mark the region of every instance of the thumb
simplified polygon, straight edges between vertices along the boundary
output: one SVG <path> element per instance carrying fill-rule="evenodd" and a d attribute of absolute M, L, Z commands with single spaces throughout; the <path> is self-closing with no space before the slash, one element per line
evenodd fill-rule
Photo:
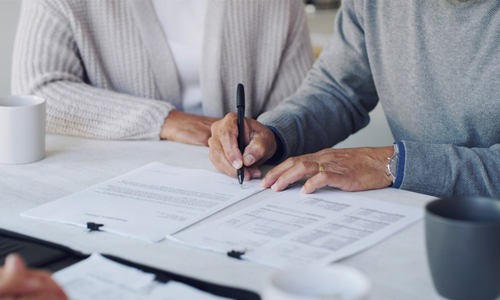
<path fill-rule="evenodd" d="M 0 273 L 0 296 L 7 296 L 13 294 L 21 294 L 39 289 L 42 283 L 39 279 L 30 275 L 22 258 L 19 255 L 11 254 L 5 259 L 5 263 Z"/>
<path fill-rule="evenodd" d="M 274 141 L 270 141 L 263 138 L 259 136 L 251 140 L 245 149 L 243 156 L 244 160 L 244 165 L 248 167 L 253 165 L 255 166 L 259 166 L 264 163 L 270 158 L 272 157 L 276 150 L 276 148 Z"/>
<path fill-rule="evenodd" d="M 4 273 L 5 275 L 9 274 L 13 274 L 23 270 L 26 268 L 23 260 L 19 255 L 15 254 L 10 254 L 6 257 L 4 267 Z"/>

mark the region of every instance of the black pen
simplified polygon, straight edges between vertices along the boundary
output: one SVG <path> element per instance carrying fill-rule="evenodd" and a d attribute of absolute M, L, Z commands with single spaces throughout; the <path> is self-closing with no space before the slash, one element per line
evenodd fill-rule
<path fill-rule="evenodd" d="M 238 137 L 238 144 L 240 152 L 243 154 L 245 146 L 244 143 L 244 126 L 245 104 L 245 97 L 244 88 L 243 84 L 239 83 L 237 87 L 237 115 Z M 244 177 L 244 165 L 238 170 L 238 180 L 241 187 Z"/>

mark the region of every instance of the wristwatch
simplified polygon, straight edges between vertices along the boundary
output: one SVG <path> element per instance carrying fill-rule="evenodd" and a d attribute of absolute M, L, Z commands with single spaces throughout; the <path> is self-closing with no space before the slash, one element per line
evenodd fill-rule
<path fill-rule="evenodd" d="M 394 183 L 396 178 L 397 172 L 398 157 L 399 149 L 397 145 L 398 144 L 393 144 L 394 149 L 394 153 L 392 157 L 388 158 L 389 161 L 387 165 L 386 166 L 388 171 L 387 175 L 390 175 L 392 178 L 392 183 Z"/>

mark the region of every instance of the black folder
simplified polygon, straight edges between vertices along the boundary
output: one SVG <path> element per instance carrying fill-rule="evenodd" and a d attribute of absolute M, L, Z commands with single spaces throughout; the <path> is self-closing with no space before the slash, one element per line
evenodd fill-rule
<path fill-rule="evenodd" d="M 20 255 L 25 261 L 30 268 L 39 268 L 55 272 L 87 258 L 89 255 L 78 252 L 64 246 L 3 229 L 0 228 L 0 265 L 4 264 L 5 258 L 8 254 L 14 252 Z M 260 296 L 256 293 L 251 291 L 215 284 L 189 277 L 131 262 L 118 257 L 102 254 L 107 258 L 122 264 L 136 268 L 156 275 L 156 280 L 164 283 L 173 280 L 184 283 L 201 290 L 215 295 L 229 298 L 245 300 L 260 300 Z"/>

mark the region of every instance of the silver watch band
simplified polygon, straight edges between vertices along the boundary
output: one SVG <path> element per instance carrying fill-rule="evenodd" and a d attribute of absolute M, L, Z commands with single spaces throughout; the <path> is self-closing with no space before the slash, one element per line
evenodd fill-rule
<path fill-rule="evenodd" d="M 388 157 L 389 162 L 388 163 L 386 166 L 388 171 L 386 175 L 391 176 L 392 182 L 393 183 L 395 182 L 397 173 L 397 168 L 399 149 L 397 145 L 398 144 L 393 144 L 394 149 L 394 153 L 392 157 Z"/>

